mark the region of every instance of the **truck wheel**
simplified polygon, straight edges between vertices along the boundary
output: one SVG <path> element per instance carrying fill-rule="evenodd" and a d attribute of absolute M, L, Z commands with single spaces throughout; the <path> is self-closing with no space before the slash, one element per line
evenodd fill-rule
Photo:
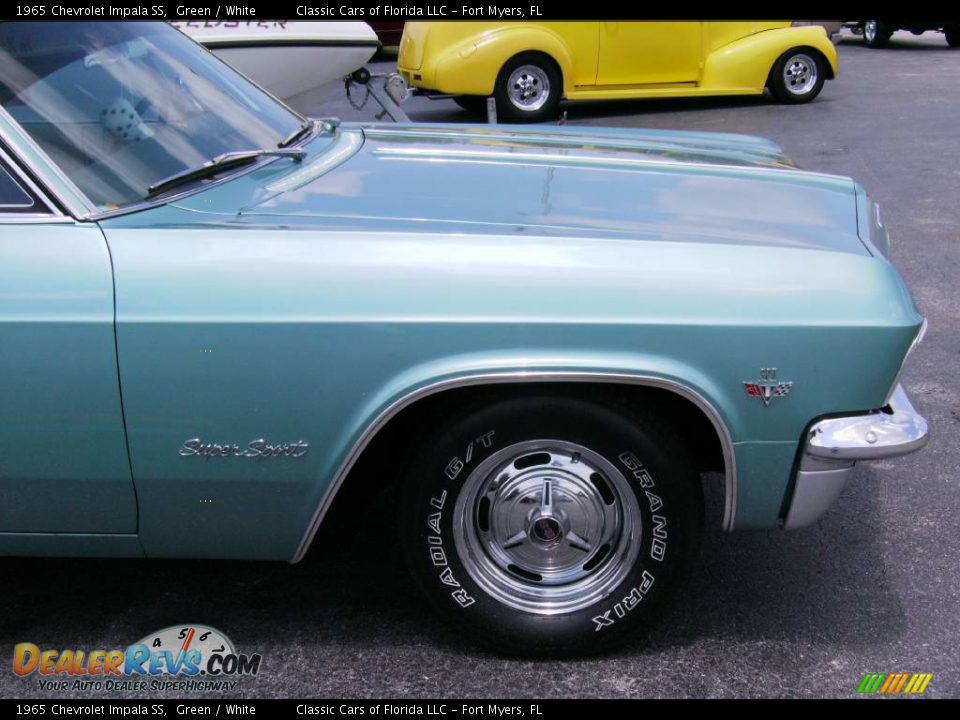
<path fill-rule="evenodd" d="M 680 582 L 699 546 L 703 521 L 703 498 L 698 475 L 675 432 L 650 414 L 627 411 L 572 397 L 545 395 L 524 397 L 474 408 L 452 418 L 423 449 L 410 467 L 401 504 L 401 538 L 411 575 L 436 610 L 459 630 L 499 651 L 536 656 L 588 653 L 611 648 L 649 625 L 653 615 Z"/>
<path fill-rule="evenodd" d="M 883 21 L 875 20 L 867 20 L 864 22 L 863 33 L 864 41 L 867 46 L 871 48 L 882 48 L 887 45 L 893 33 L 893 28 Z"/>
<path fill-rule="evenodd" d="M 515 56 L 504 65 L 498 76 L 495 87 L 498 114 L 505 119 L 522 122 L 535 122 L 547 120 L 556 116 L 562 92 L 562 82 L 560 72 L 552 59 L 539 53 L 527 52 Z"/>
<path fill-rule="evenodd" d="M 944 32 L 947 43 L 951 47 L 960 47 L 960 26 L 953 26 L 945 28 Z"/>
<path fill-rule="evenodd" d="M 824 84 L 827 70 L 826 63 L 818 52 L 809 48 L 794 48 L 781 55 L 772 68 L 768 81 L 768 86 L 774 97 L 782 103 L 797 104 L 809 102 L 819 94 Z"/>

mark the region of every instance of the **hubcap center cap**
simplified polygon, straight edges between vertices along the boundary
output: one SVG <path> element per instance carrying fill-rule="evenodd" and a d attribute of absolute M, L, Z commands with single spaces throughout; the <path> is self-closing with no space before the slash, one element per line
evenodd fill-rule
<path fill-rule="evenodd" d="M 540 517 L 533 523 L 530 533 L 533 538 L 547 547 L 552 547 L 557 545 L 563 540 L 563 529 L 559 521 L 552 517 Z"/>
<path fill-rule="evenodd" d="M 548 101 L 550 94 L 550 82 L 548 77 L 541 68 L 531 65 L 524 65 L 513 71 L 508 80 L 507 88 L 510 101 L 517 107 L 527 111 L 535 111 L 539 109 Z"/>
<path fill-rule="evenodd" d="M 797 55 L 789 60 L 783 70 L 783 79 L 787 90 L 795 95 L 802 95 L 811 91 L 816 85 L 818 81 L 818 72 L 816 64 L 812 59 L 805 55 Z"/>
<path fill-rule="evenodd" d="M 582 445 L 551 438 L 525 440 L 503 447 L 479 463 L 468 475 L 454 507 L 454 537 L 458 554 L 468 575 L 487 593 L 508 606 L 543 616 L 582 609 L 609 594 L 628 573 L 640 551 L 641 519 L 635 494 L 622 472 L 605 457 Z"/>

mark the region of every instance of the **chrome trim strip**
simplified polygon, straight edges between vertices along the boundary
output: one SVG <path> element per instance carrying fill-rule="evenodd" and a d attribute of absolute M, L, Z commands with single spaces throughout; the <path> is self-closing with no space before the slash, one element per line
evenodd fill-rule
<path fill-rule="evenodd" d="M 411 392 L 394 401 L 366 427 L 343 462 L 326 490 L 290 563 L 299 562 L 305 556 L 324 517 L 343 483 L 362 453 L 381 429 L 401 411 L 419 400 L 447 390 L 493 384 L 555 382 L 570 382 L 628 384 L 668 390 L 692 402 L 707 416 L 718 435 L 724 459 L 725 479 L 725 506 L 722 527 L 728 531 L 733 528 L 737 489 L 736 464 L 732 438 L 721 416 L 714 406 L 697 392 L 678 382 L 657 377 L 611 373 L 530 371 L 478 374 L 438 381 Z"/>
<path fill-rule="evenodd" d="M 24 224 L 73 224 L 75 221 L 71 218 L 62 215 L 46 214 L 22 213 L 6 213 L 0 212 L 0 221 L 3 225 Z"/>
<path fill-rule="evenodd" d="M 756 173 L 772 173 L 788 176 L 797 183 L 813 184 L 819 180 L 837 182 L 836 176 L 787 168 L 780 166 L 729 164 L 634 157 L 608 157 L 586 154 L 550 154 L 531 152 L 511 152 L 496 150 L 460 150 L 433 148 L 381 147 L 373 149 L 372 154 L 386 158 L 426 161 L 457 161 L 479 163 L 505 163 L 534 165 L 577 166 L 586 164 L 592 167 L 620 169 L 624 168 L 649 169 L 691 173 L 707 169 L 718 175 L 737 176 Z"/>
<path fill-rule="evenodd" d="M 584 132 L 574 131 L 574 126 L 566 126 L 567 130 L 560 135 L 552 131 L 557 128 L 549 128 L 545 131 L 534 126 L 513 126 L 507 129 L 486 125 L 474 126 L 466 131 L 461 127 L 448 129 L 441 125 L 422 123 L 399 125 L 362 122 L 358 124 L 370 138 L 388 139 L 397 136 L 415 139 L 425 138 L 429 139 L 479 141 L 488 140 L 509 141 L 521 144 L 549 145 L 559 147 L 579 147 L 586 143 L 596 149 L 618 149 L 647 151 L 651 148 L 672 151 L 681 150 L 715 152 L 715 147 L 708 142 L 690 139 L 666 139 L 647 135 L 641 130 L 627 138 L 592 134 L 587 127 L 581 128 Z M 734 148 L 730 153 L 743 152 L 775 158 L 781 156 L 782 151 L 775 152 L 768 146 L 761 148 L 755 143 L 747 143 Z M 794 166 L 784 166 L 778 163 L 775 167 L 801 172 Z"/>
<path fill-rule="evenodd" d="M 37 212 L 23 213 L 7 213 L 0 209 L 0 216 L 5 217 L 19 215 L 30 217 L 41 217 L 54 218 L 63 216 L 49 196 L 22 168 L 18 158 L 11 154 L 7 150 L 3 145 L 10 145 L 5 141 L 0 146 L 0 163 L 13 174 L 14 179 L 35 195 L 45 207 L 45 210 L 39 208 Z"/>
<path fill-rule="evenodd" d="M 816 458 L 831 460 L 871 460 L 896 457 L 917 451 L 926 445 L 929 438 L 927 422 L 913 407 L 903 387 L 898 385 L 890 402 L 891 413 L 880 411 L 868 414 L 825 419 L 813 425 L 807 437 L 805 453 Z"/>
<path fill-rule="evenodd" d="M 23 164 L 31 168 L 45 185 L 50 195 L 76 219 L 85 219 L 97 209 L 86 196 L 20 125 L 4 107 L 0 104 L 0 118 L 5 122 L 0 122 L 0 138 Z M 43 167 L 37 167 L 31 163 L 25 162 L 19 150 L 21 145 L 26 146 L 43 161 Z M 62 194 L 54 191 L 51 177 L 63 185 L 74 197 L 69 199 Z M 5 124 L 16 131 L 17 137 L 12 138 L 4 126 Z"/>

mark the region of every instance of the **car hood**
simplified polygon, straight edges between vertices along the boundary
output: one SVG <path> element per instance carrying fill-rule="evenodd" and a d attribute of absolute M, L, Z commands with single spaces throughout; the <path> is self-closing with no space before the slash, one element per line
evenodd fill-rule
<path fill-rule="evenodd" d="M 775 143 L 746 136 L 707 133 L 495 126 L 343 125 L 335 142 L 286 174 L 255 172 L 256 191 L 240 207 L 230 185 L 177 203 L 192 210 L 231 214 L 233 222 L 359 231 L 545 236 L 781 246 L 869 254 L 857 235 L 856 190 L 851 179 L 798 171 Z"/>

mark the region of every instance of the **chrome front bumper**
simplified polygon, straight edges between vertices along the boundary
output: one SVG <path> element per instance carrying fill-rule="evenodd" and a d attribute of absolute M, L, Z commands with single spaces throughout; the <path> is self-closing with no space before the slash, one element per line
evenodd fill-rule
<path fill-rule="evenodd" d="M 901 456 L 921 449 L 928 442 L 928 426 L 926 420 L 915 410 L 902 386 L 898 385 L 886 410 L 868 414 L 825 419 L 814 424 L 808 433 L 790 505 L 784 524 L 784 529 L 800 528 L 815 522 L 838 497 L 858 460 L 874 460 Z"/>

